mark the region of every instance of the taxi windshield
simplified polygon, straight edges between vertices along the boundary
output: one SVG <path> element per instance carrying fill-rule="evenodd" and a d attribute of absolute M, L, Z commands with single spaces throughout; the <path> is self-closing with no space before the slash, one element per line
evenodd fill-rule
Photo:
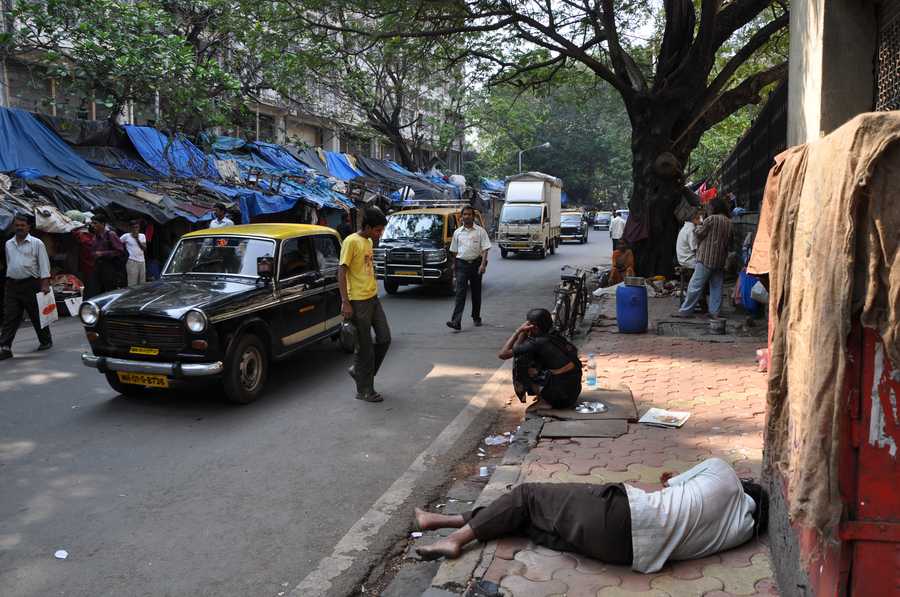
<path fill-rule="evenodd" d="M 381 240 L 422 240 L 427 239 L 439 242 L 443 241 L 444 227 L 444 219 L 442 215 L 431 213 L 432 214 L 397 213 L 391 214 Z"/>
<path fill-rule="evenodd" d="M 183 239 L 176 248 L 163 275 L 204 274 L 257 277 L 257 257 L 274 256 L 275 250 L 275 242 L 268 240 L 223 236 L 204 237 Z"/>

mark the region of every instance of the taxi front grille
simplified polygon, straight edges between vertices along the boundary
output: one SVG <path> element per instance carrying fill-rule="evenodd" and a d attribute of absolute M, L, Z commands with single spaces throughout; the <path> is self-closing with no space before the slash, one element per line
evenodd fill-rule
<path fill-rule="evenodd" d="M 139 346 L 158 349 L 163 352 L 177 352 L 185 347 L 185 332 L 183 324 L 179 321 L 171 320 L 150 321 L 137 319 L 111 318 L 104 321 L 104 331 L 107 342 L 113 346 L 129 349 L 134 346 Z"/>
<path fill-rule="evenodd" d="M 526 234 L 507 234 L 507 239 L 511 241 L 526 241 L 530 240 L 530 236 Z"/>
<path fill-rule="evenodd" d="M 390 251 L 387 257 L 388 263 L 394 265 L 399 264 L 418 265 L 422 265 L 422 256 L 421 252 L 410 250 L 405 250 L 402 249 Z"/>

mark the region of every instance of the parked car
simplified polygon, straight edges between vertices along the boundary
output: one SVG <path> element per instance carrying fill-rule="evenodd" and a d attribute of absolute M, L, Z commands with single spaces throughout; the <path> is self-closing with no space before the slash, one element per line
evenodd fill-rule
<path fill-rule="evenodd" d="M 571 241 L 575 241 L 581 244 L 588 242 L 589 226 L 582 211 L 563 211 L 561 214 L 561 242 Z"/>
<path fill-rule="evenodd" d="M 601 211 L 596 213 L 594 217 L 593 224 L 594 230 L 609 230 L 609 228 L 612 216 L 611 212 L 605 211 Z"/>
<path fill-rule="evenodd" d="M 262 395 L 272 360 L 280 360 L 310 344 L 329 338 L 338 339 L 342 322 L 337 276 L 340 251 L 339 235 L 331 228 L 296 224 L 252 224 L 192 232 L 183 236 L 172 252 L 159 280 L 131 288 L 109 292 L 82 303 L 79 313 L 92 351 L 81 356 L 84 364 L 101 372 L 114 390 L 125 395 L 188 385 L 205 379 L 222 383 L 228 401 L 247 404 Z"/>
<path fill-rule="evenodd" d="M 396 212 L 388 216 L 388 223 L 377 247 L 374 251 L 375 270 L 377 278 L 382 280 L 385 290 L 390 294 L 396 293 L 401 285 L 426 285 L 442 287 L 448 292 L 454 291 L 454 271 L 452 257 L 448 251 L 455 229 L 461 225 L 461 206 L 410 209 Z M 482 215 L 476 210 L 474 223 L 483 226 Z"/>

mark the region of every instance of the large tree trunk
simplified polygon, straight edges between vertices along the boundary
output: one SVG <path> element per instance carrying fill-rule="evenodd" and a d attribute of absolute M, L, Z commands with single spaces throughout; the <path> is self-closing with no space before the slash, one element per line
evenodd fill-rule
<path fill-rule="evenodd" d="M 680 224 L 675 218 L 674 211 L 684 194 L 684 184 L 681 168 L 685 157 L 672 154 L 671 131 L 681 112 L 672 102 L 630 110 L 632 125 L 632 161 L 633 191 L 629 206 L 630 210 L 625 239 L 631 243 L 635 254 L 637 273 L 643 276 L 672 275 L 675 267 L 675 246 Z M 674 157 L 676 161 L 664 162 L 660 171 L 660 156 Z"/>

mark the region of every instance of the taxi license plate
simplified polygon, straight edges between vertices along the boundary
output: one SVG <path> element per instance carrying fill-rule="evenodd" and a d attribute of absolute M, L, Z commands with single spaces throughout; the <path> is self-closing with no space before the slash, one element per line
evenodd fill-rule
<path fill-rule="evenodd" d="M 139 385 L 158 388 L 169 388 L 169 381 L 167 377 L 163 375 L 145 374 L 119 371 L 117 375 L 120 382 L 128 384 Z"/>
<path fill-rule="evenodd" d="M 146 355 L 151 356 L 156 356 L 160 352 L 158 348 L 154 348 L 138 346 L 131 346 L 130 349 L 130 354 Z"/>
<path fill-rule="evenodd" d="M 516 248 L 529 248 L 529 245 L 526 243 L 512 243 L 509 247 Z"/>
<path fill-rule="evenodd" d="M 393 275 L 400 276 L 419 276 L 419 273 L 416 271 L 402 270 L 397 271 L 393 272 Z"/>

